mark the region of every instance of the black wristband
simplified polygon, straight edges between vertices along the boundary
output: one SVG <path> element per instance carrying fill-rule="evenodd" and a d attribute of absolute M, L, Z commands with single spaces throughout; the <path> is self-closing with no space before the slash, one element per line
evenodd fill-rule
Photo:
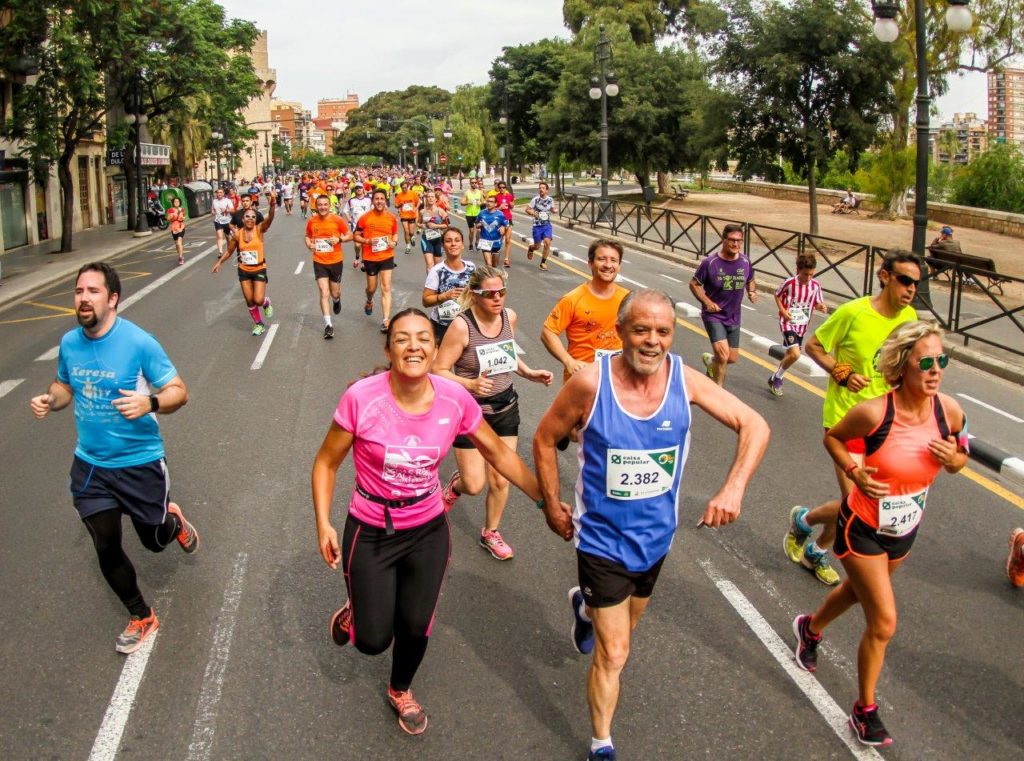
<path fill-rule="evenodd" d="M 159 411 L 160 407 L 158 396 L 154 394 L 149 396 L 150 402 L 150 410 L 153 414 Z"/>

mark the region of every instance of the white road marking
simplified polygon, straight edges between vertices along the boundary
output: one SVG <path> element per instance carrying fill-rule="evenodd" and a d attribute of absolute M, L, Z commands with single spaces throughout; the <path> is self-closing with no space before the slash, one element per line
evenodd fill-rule
<path fill-rule="evenodd" d="M 159 634 L 158 629 L 144 640 L 140 649 L 126 658 L 121 674 L 110 701 L 89 757 L 89 761 L 112 761 L 116 757 L 126 724 L 131 712 L 137 692 L 142 680 L 146 666 Z"/>
<path fill-rule="evenodd" d="M 1019 481 L 1024 482 L 1024 460 L 1017 457 L 1012 457 L 1003 461 L 1002 465 L 999 471 L 1000 475 L 1006 475 L 1014 478 Z"/>
<path fill-rule="evenodd" d="M 616 279 L 619 280 L 624 281 L 635 285 L 640 288 L 646 288 L 648 287 L 644 284 L 619 274 Z"/>
<path fill-rule="evenodd" d="M 766 620 L 732 582 L 720 576 L 708 560 L 699 562 L 704 571 L 735 610 L 833 730 L 855 758 L 865 761 L 881 761 L 882 757 L 872 748 L 859 745 L 847 725 L 848 716 L 811 673 L 806 672 L 797 667 L 792 651 Z"/>
<path fill-rule="evenodd" d="M 127 309 L 153 291 L 192 266 L 218 247 L 214 244 L 187 260 L 184 265 L 177 266 L 133 295 L 119 302 L 117 310 L 120 315 Z M 52 348 L 38 357 L 34 361 L 40 361 L 56 359 L 59 352 L 59 346 Z"/>
<path fill-rule="evenodd" d="M 251 366 L 251 370 L 259 370 L 262 366 L 265 360 L 277 331 L 279 324 L 274 322 L 269 328 L 258 353 Z"/>
<path fill-rule="evenodd" d="M 305 262 L 305 260 L 303 260 L 298 263 L 294 273 L 296 275 L 300 274 L 304 266 Z"/>
<path fill-rule="evenodd" d="M 793 366 L 801 368 L 806 374 L 812 377 L 826 377 L 827 373 L 805 355 L 801 354 L 797 361 Z M 744 328 L 741 328 L 741 332 L 749 337 L 752 344 L 768 353 L 778 343 Z"/>
<path fill-rule="evenodd" d="M 1024 419 L 1019 418 L 996 407 L 963 393 L 958 393 L 955 395 L 972 402 L 989 410 L 1008 418 L 1017 423 L 1024 423 Z"/>
<path fill-rule="evenodd" d="M 660 276 L 666 279 L 676 283 L 682 283 L 684 282 L 680 280 L 668 275 L 661 273 L 659 273 Z"/>
<path fill-rule="evenodd" d="M 745 304 L 741 304 L 741 308 L 749 310 L 752 311 L 756 311 L 756 308 Z"/>
<path fill-rule="evenodd" d="M 17 379 L 13 380 L 8 380 L 0 382 L 0 398 L 1 398 L 10 392 L 25 380 L 23 379 Z"/>
<path fill-rule="evenodd" d="M 622 259 L 622 264 L 632 264 L 632 262 L 630 260 Z"/>
<path fill-rule="evenodd" d="M 218 705 L 221 698 L 225 673 L 229 658 L 232 639 L 243 589 L 248 557 L 247 553 L 240 553 L 236 558 L 230 581 L 226 590 L 203 677 L 203 683 L 197 704 L 196 717 L 187 756 L 188 761 L 205 761 L 211 757 L 216 727 Z"/>
<path fill-rule="evenodd" d="M 702 314 L 700 309 L 688 303 L 681 301 L 675 303 L 675 307 L 677 311 L 682 311 L 687 318 L 695 318 Z"/>

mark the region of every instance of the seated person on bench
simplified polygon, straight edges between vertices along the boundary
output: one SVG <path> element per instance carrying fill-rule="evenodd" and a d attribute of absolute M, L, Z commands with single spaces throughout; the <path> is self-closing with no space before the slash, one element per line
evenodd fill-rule
<path fill-rule="evenodd" d="M 853 193 L 852 188 L 847 188 L 847 195 L 832 206 L 832 213 L 838 213 L 842 214 L 852 212 L 857 206 L 859 201 Z"/>

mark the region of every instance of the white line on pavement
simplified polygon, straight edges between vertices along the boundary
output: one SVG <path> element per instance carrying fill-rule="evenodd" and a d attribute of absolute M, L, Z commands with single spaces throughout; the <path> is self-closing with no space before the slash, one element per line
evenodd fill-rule
<path fill-rule="evenodd" d="M 16 379 L 14 380 L 8 380 L 0 382 L 0 398 L 1 398 L 10 392 L 20 384 L 22 383 L 24 379 Z"/>
<path fill-rule="evenodd" d="M 301 272 L 304 266 L 305 262 L 305 260 L 303 260 L 298 263 L 294 273 L 295 275 L 299 275 Z"/>
<path fill-rule="evenodd" d="M 279 323 L 273 323 L 270 327 L 258 353 L 251 366 L 251 370 L 258 370 L 262 367 L 279 326 Z"/>
<path fill-rule="evenodd" d="M 627 282 L 637 286 L 638 287 L 647 289 L 646 285 L 637 281 L 624 276 L 620 274 L 616 279 Z"/>
<path fill-rule="evenodd" d="M 187 757 L 188 761 L 205 761 L 211 757 L 216 726 L 218 704 L 221 698 L 225 673 L 229 658 L 232 639 L 243 589 L 248 557 L 247 553 L 240 553 L 236 558 L 230 581 L 225 591 L 217 626 L 215 630 L 203 679 L 203 683 L 197 705 L 196 717 Z"/>
<path fill-rule="evenodd" d="M 989 410 L 1008 418 L 1017 423 L 1024 423 L 1024 419 L 1019 418 L 996 407 L 963 393 L 958 393 L 955 395 L 972 402 Z"/>
<path fill-rule="evenodd" d="M 749 310 L 752 311 L 756 311 L 756 308 L 749 306 L 745 304 L 741 304 L 741 308 Z"/>
<path fill-rule="evenodd" d="M 159 629 L 146 638 L 139 650 L 127 657 L 91 751 L 88 761 L 111 761 L 116 757 L 126 724 L 132 709 L 137 692 L 142 680 L 147 663 L 159 634 Z"/>
<path fill-rule="evenodd" d="M 882 757 L 873 749 L 858 745 L 847 725 L 847 716 L 840 707 L 813 675 L 798 668 L 795 663 L 793 653 L 766 620 L 732 582 L 720 576 L 709 561 L 705 560 L 700 563 L 706 574 L 753 632 L 846 746 L 854 757 L 863 761 L 881 761 Z"/>
<path fill-rule="evenodd" d="M 680 280 L 668 275 L 663 273 L 659 273 L 660 276 L 668 280 L 672 281 L 676 283 L 681 283 L 684 282 Z"/>
<path fill-rule="evenodd" d="M 156 289 L 192 266 L 217 248 L 215 243 L 203 251 L 189 258 L 184 265 L 177 266 L 133 295 L 118 302 L 117 313 L 121 314 L 128 308 Z M 51 360 L 57 358 L 60 346 L 52 348 L 38 357 L 35 361 Z"/>

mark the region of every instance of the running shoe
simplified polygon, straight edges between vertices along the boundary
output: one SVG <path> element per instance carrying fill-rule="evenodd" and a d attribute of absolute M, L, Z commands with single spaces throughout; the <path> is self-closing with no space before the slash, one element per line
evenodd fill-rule
<path fill-rule="evenodd" d="M 588 654 L 592 652 L 595 642 L 593 623 L 583 619 L 581 614 L 584 607 L 584 599 L 579 586 L 570 589 L 568 595 L 573 616 L 573 622 L 571 628 L 571 639 L 575 650 L 582 654 Z"/>
<path fill-rule="evenodd" d="M 406 244 L 404 251 L 405 254 L 408 255 L 411 253 L 411 244 Z"/>
<path fill-rule="evenodd" d="M 340 299 L 336 300 L 333 300 L 332 310 L 335 315 L 339 314 L 341 311 L 341 303 Z"/>
<path fill-rule="evenodd" d="M 373 301 L 371 300 L 364 303 L 364 314 L 368 316 L 372 314 L 373 308 Z"/>
<path fill-rule="evenodd" d="M 266 329 L 264 323 L 258 323 L 253 326 L 252 335 L 256 336 L 260 336 L 264 333 Z"/>
<path fill-rule="evenodd" d="M 274 308 L 272 304 L 268 301 L 267 305 L 264 308 L 264 314 L 266 319 L 272 319 L 274 315 Z"/>
<path fill-rule="evenodd" d="M 350 640 L 351 623 L 352 619 L 351 606 L 350 601 L 346 601 L 342 608 L 338 609 L 332 616 L 330 623 L 330 636 L 334 643 L 340 647 L 346 645 Z"/>
<path fill-rule="evenodd" d="M 855 704 L 848 723 L 860 743 L 868 746 L 885 747 L 892 744 L 893 740 L 878 716 L 878 706 L 874 705 L 862 708 L 858 700 Z"/>
<path fill-rule="evenodd" d="M 329 340 L 333 339 L 334 335 L 334 330 L 333 325 L 325 325 L 323 337 L 325 340 Z"/>
<path fill-rule="evenodd" d="M 782 386 L 784 380 L 773 375 L 768 378 L 768 384 L 770 392 L 773 396 L 779 397 L 783 396 Z"/>
<path fill-rule="evenodd" d="M 831 566 L 828 559 L 828 551 L 814 548 L 809 544 L 805 546 L 801 559 L 801 563 L 804 567 L 813 572 L 820 582 L 829 586 L 834 586 L 840 583 L 840 578 L 838 574 Z"/>
<path fill-rule="evenodd" d="M 179 255 L 178 260 L 178 264 L 179 266 L 184 265 L 185 261 L 184 257 L 180 257 Z"/>
<path fill-rule="evenodd" d="M 547 271 L 550 269 L 549 268 L 546 263 L 542 261 L 539 265 L 539 269 L 543 271 Z"/>
<path fill-rule="evenodd" d="M 535 251 L 536 247 L 534 245 L 530 245 L 527 250 L 527 258 L 532 261 Z"/>
<path fill-rule="evenodd" d="M 702 361 L 706 369 L 706 376 L 714 381 L 715 377 L 712 365 L 713 356 L 711 352 L 704 352 L 701 356 Z"/>
<path fill-rule="evenodd" d="M 176 503 L 170 502 L 167 507 L 167 511 L 176 516 L 179 522 L 179 530 L 175 537 L 179 544 L 186 553 L 193 553 L 197 550 L 199 541 L 198 533 L 192 524 L 185 519 L 180 508 Z"/>
<path fill-rule="evenodd" d="M 482 530 L 479 541 L 480 546 L 489 552 L 495 559 L 504 561 L 513 558 L 514 553 L 511 547 L 505 542 L 500 533 L 496 530 Z"/>
<path fill-rule="evenodd" d="M 460 495 L 454 490 L 454 485 L 459 476 L 459 471 L 455 471 L 442 489 L 442 498 L 445 508 L 445 512 L 449 512 L 452 508 Z"/>
<path fill-rule="evenodd" d="M 383 320 L 380 327 L 380 331 L 383 335 L 387 333 L 389 329 L 389 320 Z"/>
<path fill-rule="evenodd" d="M 115 647 L 116 651 L 123 654 L 131 654 L 138 650 L 142 645 L 145 639 L 159 628 L 159 622 L 151 607 L 149 616 L 144 618 L 132 617 L 124 631 L 117 637 Z"/>
<path fill-rule="evenodd" d="M 588 756 L 588 761 L 616 761 L 616 753 L 613 746 L 604 746 L 595 750 L 590 750 Z"/>
<path fill-rule="evenodd" d="M 796 617 L 793 622 L 793 630 L 797 640 L 794 652 L 797 664 L 800 668 L 808 672 L 815 673 L 817 665 L 817 648 L 822 638 L 820 634 L 815 636 L 808 627 L 811 619 L 810 615 L 803 614 Z"/>
<path fill-rule="evenodd" d="M 398 715 L 398 723 L 401 729 L 411 735 L 418 735 L 423 733 L 427 727 L 428 721 L 427 716 L 421 705 L 417 702 L 410 691 L 395 691 L 388 685 L 387 696 L 389 703 Z"/>
<path fill-rule="evenodd" d="M 804 520 L 810 509 L 798 505 L 791 509 L 789 518 L 790 526 L 784 538 L 784 552 L 793 563 L 800 563 L 803 556 L 804 546 L 811 533 L 803 531 L 800 525 L 800 520 Z"/>
<path fill-rule="evenodd" d="M 1018 587 L 1024 586 L 1024 528 L 1018 528 L 1013 529 L 1009 538 L 1009 545 L 1010 549 L 1007 561 L 1006 568 L 1007 577 L 1013 586 Z"/>

